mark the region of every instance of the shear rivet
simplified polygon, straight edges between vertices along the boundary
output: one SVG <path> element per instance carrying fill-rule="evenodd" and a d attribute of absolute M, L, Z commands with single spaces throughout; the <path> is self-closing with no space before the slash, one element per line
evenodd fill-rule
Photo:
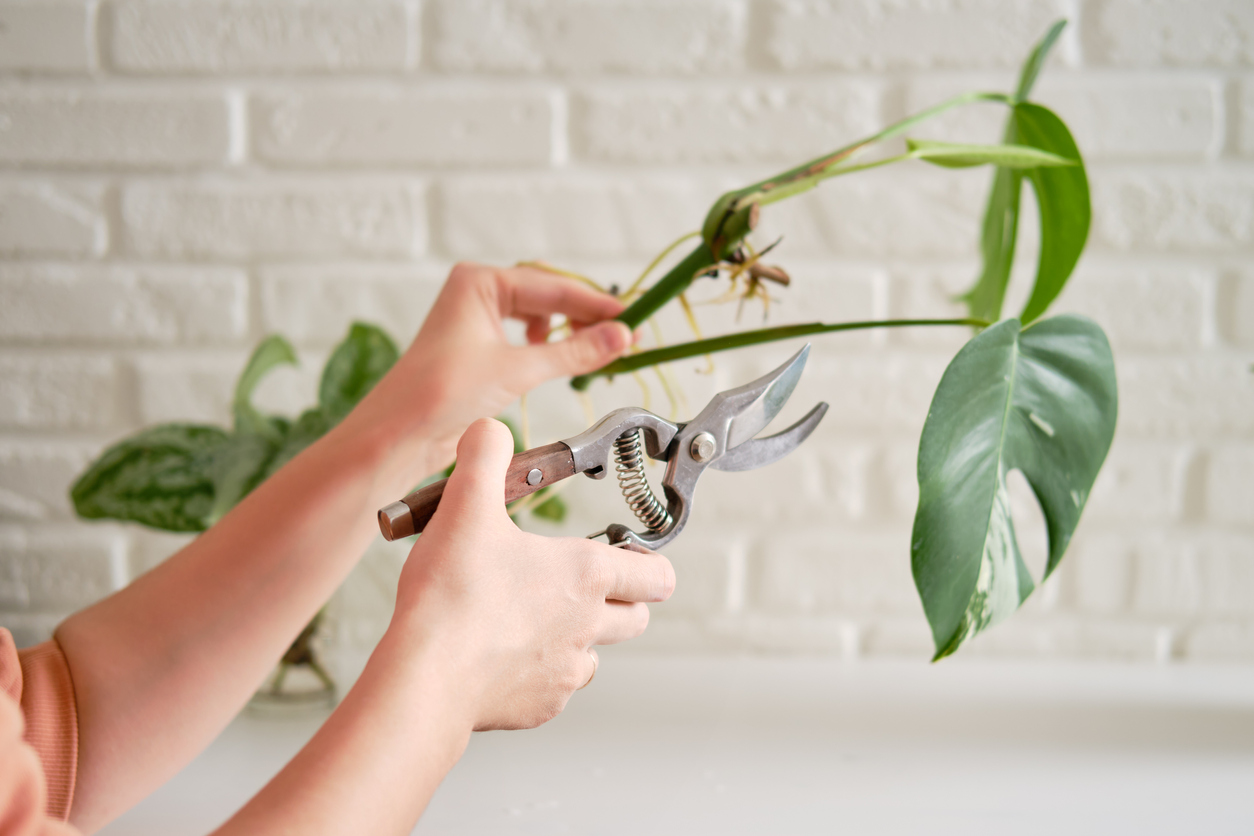
<path fill-rule="evenodd" d="M 713 435 L 707 432 L 702 432 L 693 438 L 690 447 L 690 453 L 693 459 L 699 463 L 703 463 L 711 459 L 714 455 L 716 447 L 716 443 Z"/>
<path fill-rule="evenodd" d="M 537 468 L 533 468 L 528 473 L 526 479 L 528 485 L 533 486 L 539 485 L 543 479 L 543 474 L 541 470 Z"/>

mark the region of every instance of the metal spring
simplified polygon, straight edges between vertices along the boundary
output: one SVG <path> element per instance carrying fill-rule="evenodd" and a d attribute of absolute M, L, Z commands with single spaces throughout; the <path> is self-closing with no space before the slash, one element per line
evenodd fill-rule
<path fill-rule="evenodd" d="M 672 525 L 673 519 L 663 503 L 654 495 L 644 473 L 643 430 L 637 429 L 625 433 L 614 441 L 616 470 L 620 488 L 629 507 L 642 524 L 655 533 L 662 532 Z"/>

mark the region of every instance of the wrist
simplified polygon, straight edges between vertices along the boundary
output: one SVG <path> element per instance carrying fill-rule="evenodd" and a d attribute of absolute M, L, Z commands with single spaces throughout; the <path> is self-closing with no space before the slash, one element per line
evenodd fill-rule
<path fill-rule="evenodd" d="M 440 641 L 428 632 L 407 623 L 410 619 L 395 617 L 371 657 L 367 670 L 373 667 L 386 670 L 400 692 L 417 695 L 416 703 L 424 719 L 423 725 L 439 738 L 441 748 L 450 759 L 449 768 L 461 756 L 475 726 L 476 685 L 461 662 L 462 656 L 450 643 Z"/>

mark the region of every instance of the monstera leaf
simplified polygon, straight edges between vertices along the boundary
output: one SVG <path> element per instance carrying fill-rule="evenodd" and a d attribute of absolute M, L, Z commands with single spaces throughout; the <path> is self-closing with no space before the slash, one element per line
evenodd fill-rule
<path fill-rule="evenodd" d="M 935 641 L 937 660 L 955 651 L 964 640 L 1013 613 L 1035 586 L 1024 564 L 1012 524 L 1006 478 L 1011 469 L 1023 472 L 1044 512 L 1050 542 L 1045 577 L 1055 569 L 1066 550 L 1113 437 L 1118 404 L 1113 359 L 1105 334 L 1090 320 L 1076 316 L 1058 316 L 1022 329 L 1018 320 L 1003 321 L 970 340 L 949 365 L 936 392 L 922 434 L 918 458 L 919 502 L 912 537 L 912 570 Z"/>

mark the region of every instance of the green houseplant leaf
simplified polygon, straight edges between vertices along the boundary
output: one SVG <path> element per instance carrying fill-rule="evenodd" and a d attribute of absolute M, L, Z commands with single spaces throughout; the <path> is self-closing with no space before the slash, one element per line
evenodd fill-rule
<path fill-rule="evenodd" d="M 80 476 L 71 489 L 71 499 L 78 516 L 89 519 L 110 518 L 134 522 L 157 529 L 179 532 L 198 532 L 207 529 L 214 503 L 215 490 L 212 472 L 215 460 L 228 440 L 227 433 L 216 427 L 179 424 L 166 424 L 147 429 L 110 447 Z"/>
<path fill-rule="evenodd" d="M 1091 220 L 1090 194 L 1085 171 L 1079 151 L 1065 124 L 1047 108 L 1032 103 L 1021 103 L 1014 107 L 1013 116 L 1019 141 L 1075 162 L 1074 167 L 1034 168 L 1025 172 L 1036 196 L 1039 209 L 1041 236 L 1040 253 L 1037 272 L 1031 295 L 1019 318 L 1027 325 L 1042 315 L 1064 287 L 1084 249 Z"/>
<path fill-rule="evenodd" d="M 1080 316 L 1058 316 L 1021 330 L 1018 320 L 1007 320 L 987 329 L 967 343 L 948 367 L 936 392 L 921 437 L 918 462 L 920 496 L 912 537 L 912 564 L 915 581 L 934 635 L 938 659 L 952 653 L 964 640 L 1012 613 L 1035 587 L 1022 559 L 1011 521 L 1006 476 L 1015 468 L 1024 474 L 1044 512 L 1049 538 L 1046 578 L 1064 555 L 1113 436 L 1118 403 L 1113 358 L 1105 335 L 1095 323 Z"/>
<path fill-rule="evenodd" d="M 319 389 L 319 403 L 329 426 L 335 426 L 387 372 L 397 361 L 399 353 L 395 344 L 387 334 L 377 327 L 358 322 L 352 324 L 348 335 L 333 352 L 323 371 Z"/>
<path fill-rule="evenodd" d="M 236 430 L 269 436 L 276 441 L 281 437 L 283 428 L 275 424 L 273 419 L 262 415 L 252 406 L 252 396 L 258 384 L 272 370 L 281 365 L 298 365 L 298 359 L 290 343 L 281 336 L 273 335 L 263 340 L 254 351 L 237 381 L 232 406 Z"/>

